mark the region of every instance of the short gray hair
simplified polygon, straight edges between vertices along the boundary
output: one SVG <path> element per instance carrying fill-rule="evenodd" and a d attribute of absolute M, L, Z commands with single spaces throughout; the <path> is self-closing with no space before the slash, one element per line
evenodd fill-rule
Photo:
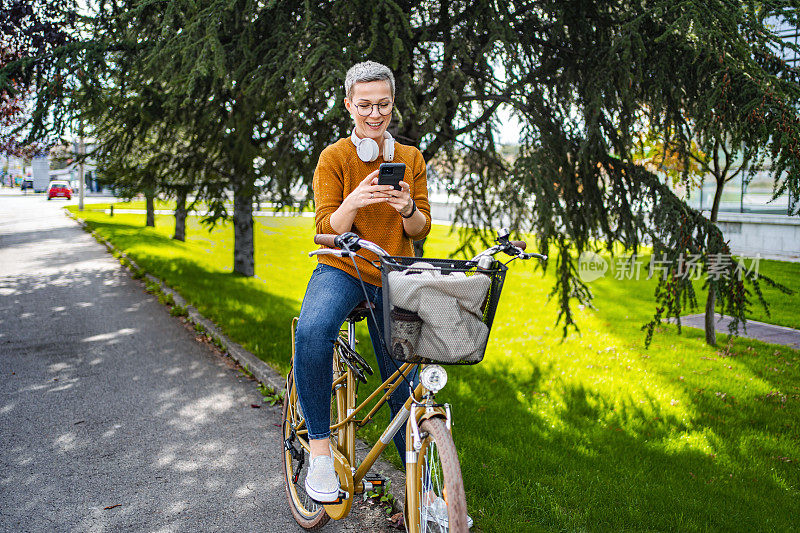
<path fill-rule="evenodd" d="M 348 99 L 352 98 L 353 85 L 360 82 L 385 81 L 389 84 L 393 100 L 395 95 L 395 81 L 392 71 L 384 65 L 373 61 L 365 61 L 354 65 L 347 71 L 345 79 L 345 91 Z"/>

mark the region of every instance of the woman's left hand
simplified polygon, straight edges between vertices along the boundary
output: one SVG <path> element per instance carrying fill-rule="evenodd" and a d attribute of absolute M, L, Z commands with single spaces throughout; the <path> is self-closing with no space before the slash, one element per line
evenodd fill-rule
<path fill-rule="evenodd" d="M 386 201 L 402 215 L 408 216 L 413 208 L 413 201 L 410 194 L 410 187 L 408 183 L 400 181 L 401 190 L 392 189 L 386 192 L 389 197 Z"/>

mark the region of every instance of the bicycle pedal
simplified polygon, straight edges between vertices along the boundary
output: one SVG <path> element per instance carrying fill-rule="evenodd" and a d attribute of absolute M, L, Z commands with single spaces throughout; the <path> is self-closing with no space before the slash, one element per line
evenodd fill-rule
<path fill-rule="evenodd" d="M 370 493 L 377 492 L 383 494 L 388 484 L 388 480 L 383 476 L 376 474 L 368 474 L 363 481 L 363 492 L 365 496 Z"/>
<path fill-rule="evenodd" d="M 347 492 L 340 490 L 338 495 L 338 499 L 334 500 L 335 501 L 322 502 L 315 499 L 309 495 L 309 498 L 316 503 L 322 505 L 335 505 L 343 503 L 347 498 Z"/>
<path fill-rule="evenodd" d="M 374 486 L 385 486 L 388 480 L 384 477 L 379 474 L 367 474 L 363 480 L 368 481 Z"/>

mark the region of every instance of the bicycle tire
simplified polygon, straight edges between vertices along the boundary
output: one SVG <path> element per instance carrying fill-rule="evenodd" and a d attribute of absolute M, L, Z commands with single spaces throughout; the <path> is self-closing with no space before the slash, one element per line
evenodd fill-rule
<path fill-rule="evenodd" d="M 307 530 L 316 530 L 324 526 L 330 518 L 322 505 L 315 502 L 305 493 L 304 485 L 305 475 L 308 469 L 309 455 L 303 447 L 296 442 L 291 443 L 296 451 L 303 455 L 303 465 L 295 482 L 294 477 L 294 472 L 298 463 L 293 456 L 292 451 L 286 445 L 287 441 L 298 440 L 297 435 L 292 440 L 292 421 L 296 424 L 299 417 L 298 405 L 296 401 L 297 396 L 293 393 L 294 385 L 292 372 L 291 371 L 287 381 L 287 389 L 284 397 L 282 421 L 282 440 L 283 456 L 282 465 L 284 476 L 284 488 L 291 512 L 298 525 Z"/>
<path fill-rule="evenodd" d="M 456 449 L 450 432 L 447 428 L 444 420 L 440 418 L 430 418 L 421 423 L 422 446 L 417 457 L 417 466 L 416 470 L 417 481 L 416 485 L 419 489 L 417 500 L 420 504 L 418 509 L 407 510 L 406 519 L 417 521 L 420 533 L 445 532 L 467 532 L 467 509 L 462 475 Z M 448 519 L 446 525 L 434 519 L 429 515 L 427 506 L 423 502 L 430 501 L 433 495 L 440 497 L 446 501 Z M 407 482 L 407 489 L 412 485 Z"/>

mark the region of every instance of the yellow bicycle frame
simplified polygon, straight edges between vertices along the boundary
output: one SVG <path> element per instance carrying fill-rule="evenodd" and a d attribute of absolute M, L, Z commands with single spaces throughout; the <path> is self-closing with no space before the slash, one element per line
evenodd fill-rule
<path fill-rule="evenodd" d="M 412 431 L 412 424 L 408 423 L 412 402 L 419 404 L 428 391 L 419 383 L 401 409 L 390 422 L 379 439 L 354 471 L 351 465 L 356 465 L 355 445 L 357 428 L 366 425 L 400 385 L 404 382 L 417 364 L 404 363 L 365 399 L 356 405 L 356 378 L 352 370 L 340 361 L 337 347 L 334 354 L 334 369 L 332 392 L 336 405 L 337 419 L 330 424 L 331 433 L 336 436 L 336 445 L 333 449 L 334 461 L 342 489 L 349 495 L 339 502 L 323 505 L 327 513 L 334 521 L 346 517 L 350 512 L 353 495 L 372 490 L 372 483 L 365 480 L 366 475 L 389 444 L 397 431 L 402 431 L 405 424 L 406 438 L 406 510 L 419 508 L 419 469 Z M 425 419 L 437 416 L 446 418 L 446 413 L 441 407 L 429 405 L 414 409 L 416 425 Z M 372 400 L 383 394 L 370 411 L 361 419 L 356 418 Z M 407 524 L 410 533 L 418 533 L 418 523 L 410 519 Z M 294 337 L 297 318 L 292 321 L 292 362 L 294 359 Z M 297 391 L 293 386 L 291 397 L 286 399 L 294 406 L 297 401 Z M 307 435 L 302 419 L 296 430 L 298 436 Z M 349 324 L 348 332 L 344 335 L 349 339 L 354 333 L 354 324 Z M 307 439 L 299 438 L 300 444 L 310 453 Z"/>

